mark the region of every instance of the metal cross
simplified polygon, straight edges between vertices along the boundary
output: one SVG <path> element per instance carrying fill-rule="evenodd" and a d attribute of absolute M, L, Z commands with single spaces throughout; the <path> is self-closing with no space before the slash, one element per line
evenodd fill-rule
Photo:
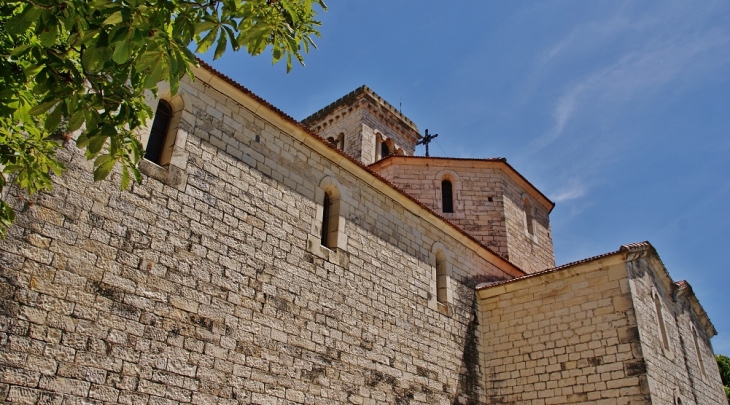
<path fill-rule="evenodd" d="M 428 130 L 426 128 L 424 137 L 416 144 L 419 145 L 424 145 L 426 149 L 426 153 L 425 156 L 429 158 L 429 149 L 428 144 L 439 135 L 435 134 L 429 135 Z"/>

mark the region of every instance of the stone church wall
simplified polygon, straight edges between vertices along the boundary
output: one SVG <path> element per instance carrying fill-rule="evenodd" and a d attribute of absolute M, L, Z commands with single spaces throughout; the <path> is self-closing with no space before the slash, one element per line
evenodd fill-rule
<path fill-rule="evenodd" d="M 626 268 L 620 257 L 612 257 L 550 272 L 478 290 L 483 331 L 487 404 L 526 404 L 534 405 L 557 404 L 651 404 L 649 392 Z"/>
<path fill-rule="evenodd" d="M 173 165 L 167 170 L 146 166 L 152 176 L 125 192 L 119 192 L 118 174 L 103 182 L 93 183 L 90 164 L 72 144 L 59 152 L 69 168 L 51 193 L 39 195 L 33 204 L 14 200 L 19 216 L 7 239 L 0 242 L 0 400 L 12 403 L 87 404 L 343 404 L 417 403 L 424 404 L 486 403 L 485 382 L 489 380 L 479 364 L 480 328 L 476 319 L 473 286 L 480 281 L 509 278 L 454 230 L 413 208 L 414 204 L 269 109 L 217 77 L 201 70 L 195 83 L 183 83 L 186 100 Z M 344 230 L 346 245 L 331 251 L 310 244 L 322 203 L 314 198 L 323 178 L 334 178 L 342 188 L 346 210 Z M 449 253 L 452 301 L 446 313 L 430 308 L 435 260 L 432 248 L 437 242 Z"/>
<path fill-rule="evenodd" d="M 523 190 L 509 179 L 505 179 L 503 189 L 503 201 L 508 248 L 510 255 L 510 261 L 514 263 L 527 272 L 531 273 L 555 267 L 555 262 L 551 230 L 549 220 L 549 211 L 533 200 L 531 204 L 533 216 L 533 234 L 527 233 L 524 200 L 528 198 Z"/>
<path fill-rule="evenodd" d="M 637 258 L 628 264 L 631 277 L 630 284 L 637 315 L 637 321 L 642 344 L 642 352 L 645 359 L 653 403 L 694 405 L 727 404 L 710 342 L 703 326 L 685 294 L 678 293 L 667 277 L 661 277 L 659 273 L 664 271 L 660 262 L 645 257 Z M 655 296 L 661 307 L 668 347 L 664 348 L 655 299 Z M 698 358 L 698 354 L 702 356 L 702 365 Z"/>
<path fill-rule="evenodd" d="M 547 209 L 533 200 L 532 206 L 534 235 L 527 233 L 523 203 L 526 193 L 501 170 L 493 166 L 504 164 L 500 162 L 436 159 L 405 159 L 393 157 L 373 169 L 405 191 L 431 207 L 442 216 L 460 227 L 499 254 L 529 273 L 555 267 L 553 246 Z M 444 178 L 452 182 L 454 213 L 443 213 L 441 182 Z"/>
<path fill-rule="evenodd" d="M 363 109 L 349 106 L 342 106 L 331 115 L 337 117 L 326 121 L 326 125 L 322 123 L 322 128 L 319 133 L 320 136 L 326 139 L 330 137 L 337 139 L 339 134 L 344 134 L 344 151 L 348 154 L 358 159 L 367 162 L 374 162 L 375 140 L 373 135 L 371 139 L 363 136 L 363 131 L 367 130 L 362 124 L 362 119 Z"/>
<path fill-rule="evenodd" d="M 493 250 L 507 259 L 511 259 L 507 247 L 507 239 L 504 215 L 503 200 L 504 178 L 499 170 L 489 169 L 438 166 L 439 160 L 428 165 L 411 160 L 414 164 L 396 163 L 377 168 L 378 173 L 392 182 L 397 186 L 432 208 L 438 213 L 472 235 Z M 444 175 L 448 175 L 453 186 L 454 213 L 443 213 L 441 182 Z"/>
<path fill-rule="evenodd" d="M 387 112 L 383 113 L 379 113 L 378 108 L 370 104 L 366 104 L 369 108 L 363 110 L 363 119 L 364 127 L 369 129 L 373 140 L 375 140 L 378 133 L 382 134 L 383 138 L 392 140 L 396 147 L 402 150 L 403 155 L 410 156 L 415 155 L 415 139 L 409 139 L 399 131 L 392 128 L 402 128 L 398 121 L 392 117 Z M 396 152 L 393 149 L 391 153 Z"/>

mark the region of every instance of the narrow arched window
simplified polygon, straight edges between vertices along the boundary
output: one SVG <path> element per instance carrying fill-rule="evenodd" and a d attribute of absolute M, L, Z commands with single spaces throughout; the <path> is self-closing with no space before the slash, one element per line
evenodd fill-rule
<path fill-rule="evenodd" d="M 326 191 L 324 195 L 323 208 L 323 214 L 321 228 L 321 245 L 326 247 L 330 246 L 329 242 L 330 228 L 331 203 L 329 194 Z"/>
<path fill-rule="evenodd" d="M 166 143 L 166 139 L 169 129 L 173 114 L 173 110 L 170 104 L 164 100 L 160 100 L 157 108 L 147 144 L 144 158 L 159 165 L 160 164 L 164 148 Z"/>
<path fill-rule="evenodd" d="M 662 342 L 662 347 L 665 351 L 669 351 L 669 344 L 668 339 L 664 317 L 662 307 L 661 300 L 658 293 L 654 293 L 654 300 L 655 308 L 660 335 Z"/>
<path fill-rule="evenodd" d="M 695 349 L 698 359 L 698 363 L 703 379 L 706 375 L 703 359 L 699 344 L 698 335 L 696 330 L 692 327 L 693 336 L 693 340 Z"/>
<path fill-rule="evenodd" d="M 446 256 L 443 251 L 439 251 L 436 255 L 436 285 L 437 301 L 439 304 L 446 305 L 448 301 L 448 280 L 447 263 Z"/>
<path fill-rule="evenodd" d="M 337 138 L 336 142 L 338 149 L 343 150 L 344 150 L 345 144 L 344 133 L 340 133 Z"/>
<path fill-rule="evenodd" d="M 531 235 L 534 235 L 534 224 L 533 211 L 529 199 L 525 197 L 524 201 L 525 223 L 527 232 Z"/>
<path fill-rule="evenodd" d="M 387 157 L 390 153 L 390 151 L 388 145 L 387 146 L 386 142 L 382 142 L 381 145 L 381 158 L 383 158 Z"/>
<path fill-rule="evenodd" d="M 453 206 L 453 189 L 451 181 L 447 180 L 443 180 L 441 185 L 442 197 L 442 211 L 445 213 L 454 213 Z"/>

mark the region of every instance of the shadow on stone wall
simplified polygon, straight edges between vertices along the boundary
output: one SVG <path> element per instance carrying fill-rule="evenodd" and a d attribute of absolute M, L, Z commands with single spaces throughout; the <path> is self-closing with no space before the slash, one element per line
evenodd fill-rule
<path fill-rule="evenodd" d="M 451 405 L 475 405 L 479 403 L 480 382 L 479 349 L 479 337 L 477 332 L 479 324 L 478 309 L 476 294 L 474 290 L 476 286 L 482 283 L 501 281 L 508 279 L 502 277 L 490 275 L 478 275 L 464 280 L 463 287 L 472 293 L 462 295 L 470 298 L 470 320 L 467 326 L 464 337 L 464 344 L 462 352 L 462 361 L 460 370 L 459 387 L 454 399 Z"/>

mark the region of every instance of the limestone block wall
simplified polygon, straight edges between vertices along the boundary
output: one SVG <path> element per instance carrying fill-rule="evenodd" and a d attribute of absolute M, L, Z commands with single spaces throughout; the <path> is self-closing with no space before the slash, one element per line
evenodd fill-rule
<path fill-rule="evenodd" d="M 453 223 L 457 225 L 499 254 L 529 273 L 552 268 L 555 264 L 548 209 L 532 199 L 533 235 L 527 229 L 524 200 L 530 196 L 498 167 L 504 163 L 497 161 L 489 161 L 449 159 L 402 159 L 395 157 L 372 168 L 403 190 L 412 195 Z M 441 182 L 444 178 L 452 182 L 454 213 L 443 213 Z"/>
<path fill-rule="evenodd" d="M 505 179 L 503 189 L 503 201 L 508 250 L 510 254 L 510 260 L 529 273 L 548 269 L 555 266 L 555 259 L 549 217 L 549 211 L 543 206 L 539 204 L 520 187 L 509 179 Z M 533 233 L 528 232 L 526 223 L 527 217 L 525 211 L 525 199 L 529 199 L 532 213 Z"/>
<path fill-rule="evenodd" d="M 508 248 L 504 214 L 503 199 L 504 178 L 499 170 L 468 167 L 453 168 L 437 161 L 427 165 L 414 161 L 411 165 L 406 162 L 395 163 L 375 168 L 381 175 L 440 214 L 453 223 L 457 225 L 505 258 L 511 260 Z M 444 175 L 448 176 L 453 186 L 454 213 L 444 213 L 443 208 L 441 184 Z"/>
<path fill-rule="evenodd" d="M 380 143 L 385 142 L 390 147 L 390 152 L 410 156 L 415 153 L 416 144 L 420 136 L 416 125 L 369 89 L 363 86 L 327 107 L 304 120 L 310 128 L 324 138 L 332 137 L 336 139 L 340 133 L 344 133 L 346 138 L 345 151 L 367 166 L 380 159 Z"/>
<path fill-rule="evenodd" d="M 381 133 L 383 138 L 392 140 L 396 147 L 402 150 L 403 155 L 410 156 L 414 155 L 417 140 L 413 138 L 412 129 L 409 128 L 407 133 L 396 119 L 386 112 L 380 114 L 377 106 L 370 104 L 366 104 L 362 117 L 364 125 L 373 130 L 373 140 L 377 133 Z M 373 162 L 363 162 L 368 164 Z"/>
<path fill-rule="evenodd" d="M 200 69 L 196 82 L 181 85 L 187 96 L 184 142 L 176 142 L 185 161 L 168 169 L 147 167 L 144 182 L 120 193 L 118 172 L 108 181 L 93 183 L 90 164 L 72 144 L 59 152 L 69 168 L 51 193 L 39 195 L 33 204 L 12 200 L 19 216 L 7 239 L 0 242 L 0 400 L 11 403 L 230 404 L 365 404 L 398 403 L 425 404 L 487 403 L 484 388 L 489 375 L 483 372 L 473 287 L 477 282 L 510 277 L 451 229 L 407 208 L 413 205 L 352 167 L 343 170 L 335 153 L 313 138 L 220 79 Z M 331 250 L 311 244 L 322 202 L 315 199 L 323 178 L 336 179 L 343 193 L 345 245 Z M 451 298 L 447 312 L 431 308 L 435 266 L 433 247 L 437 242 L 449 253 Z"/>
<path fill-rule="evenodd" d="M 344 134 L 344 151 L 359 160 L 374 160 L 374 153 L 375 147 L 373 138 L 371 146 L 363 137 L 362 110 L 363 109 L 351 106 L 343 106 L 339 108 L 330 116 L 331 120 L 327 119 L 319 123 L 320 127 L 318 134 L 322 137 L 326 139 L 330 137 L 337 139 L 339 134 Z"/>
<path fill-rule="evenodd" d="M 676 404 L 678 399 L 684 404 L 727 404 L 710 340 L 698 315 L 690 304 L 690 298 L 675 286 L 663 273 L 663 267 L 658 260 L 647 257 L 637 257 L 628 264 L 631 279 L 630 284 L 637 315 L 637 320 L 653 403 L 667 403 Z M 663 340 L 659 317 L 657 313 L 657 302 L 660 309 L 666 337 L 666 347 Z M 702 357 L 701 364 L 698 355 Z"/>
<path fill-rule="evenodd" d="M 649 390 L 627 271 L 619 255 L 478 290 L 479 304 L 483 335 L 487 404 L 651 404 Z"/>

